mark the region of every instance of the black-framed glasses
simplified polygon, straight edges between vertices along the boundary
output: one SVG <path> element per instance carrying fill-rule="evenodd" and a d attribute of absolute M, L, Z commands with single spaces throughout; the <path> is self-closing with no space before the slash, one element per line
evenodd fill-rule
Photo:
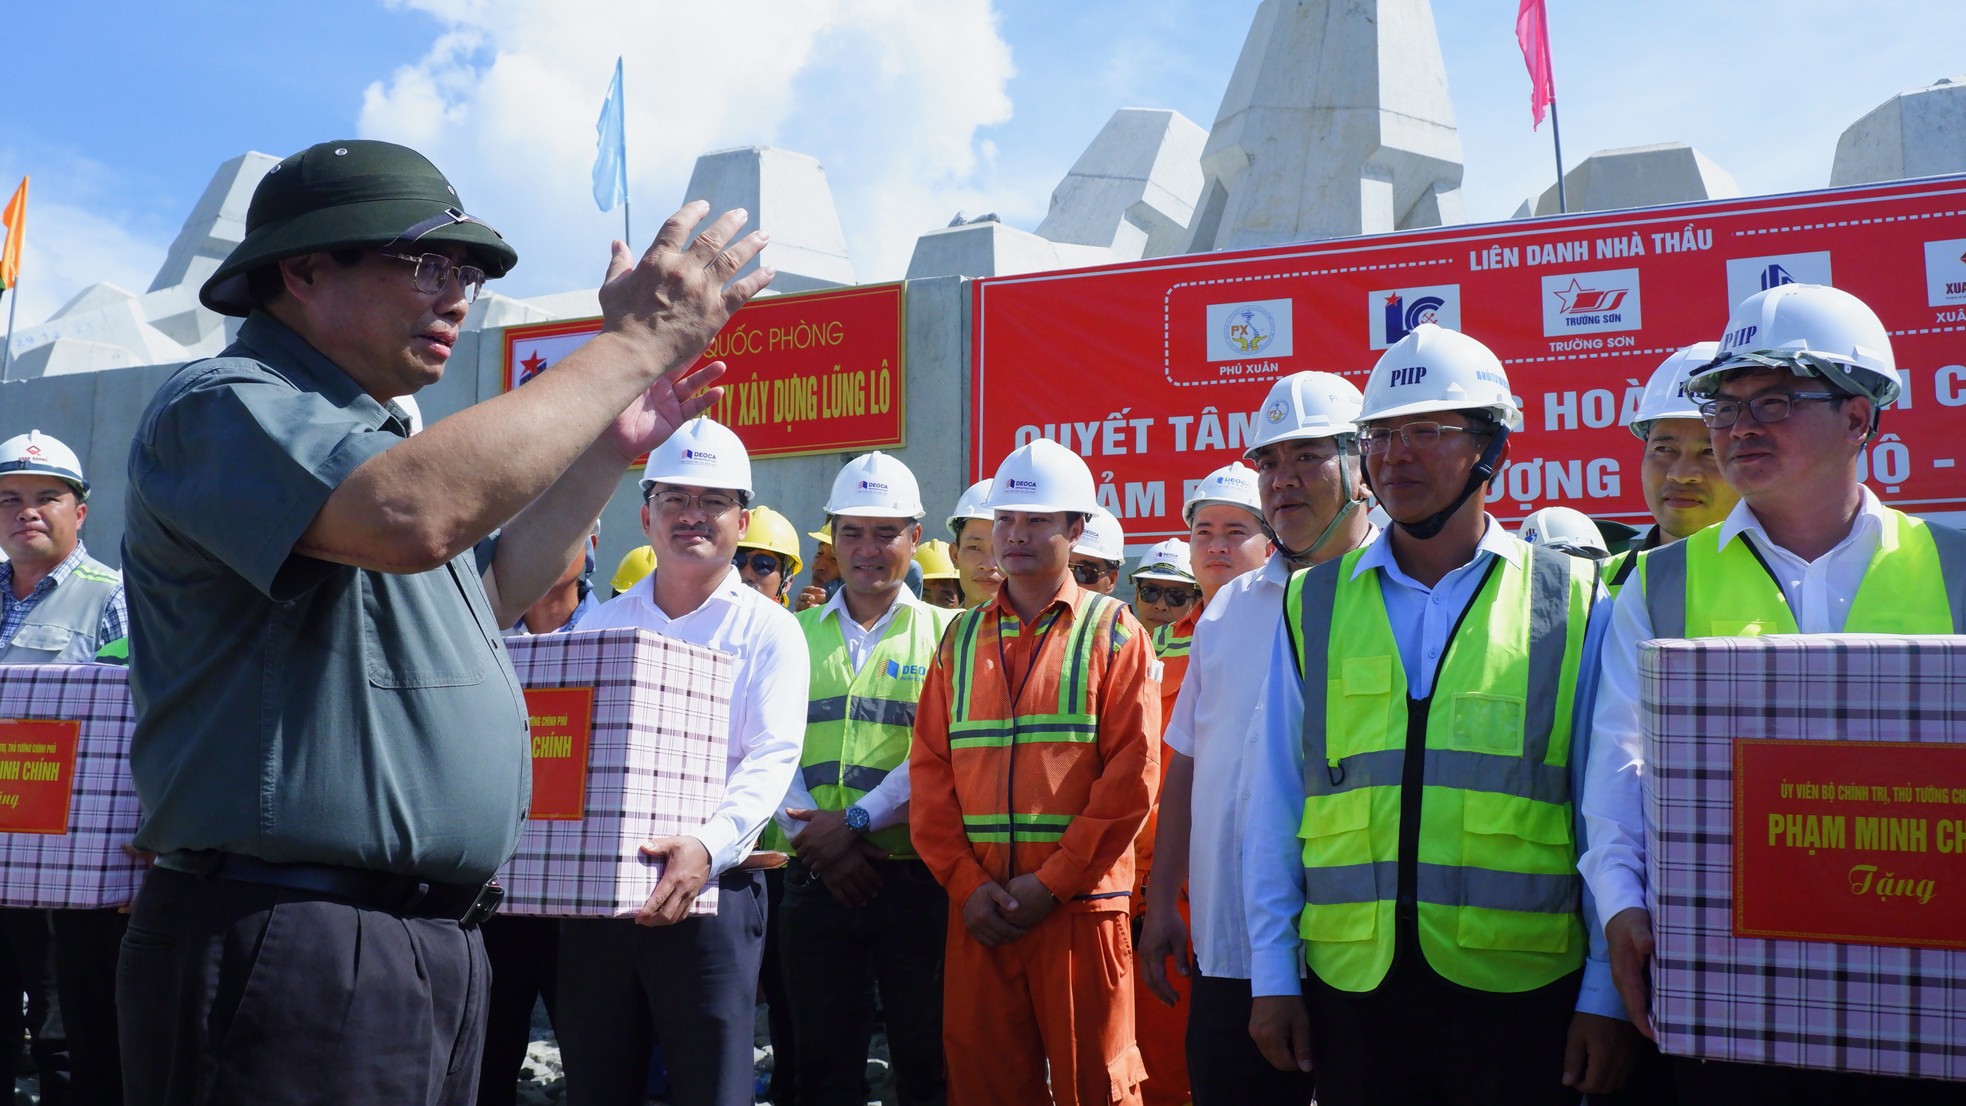
<path fill-rule="evenodd" d="M 1477 432 L 1472 428 L 1434 422 L 1413 422 L 1397 427 L 1374 427 L 1361 429 L 1358 436 L 1362 451 L 1366 456 L 1386 453 L 1396 435 L 1409 449 L 1428 450 L 1439 446 L 1443 434 L 1473 434 Z"/>
<path fill-rule="evenodd" d="M 1702 422 L 1711 429 L 1727 428 L 1735 425 L 1744 409 L 1756 423 L 1770 424 L 1784 421 L 1791 417 L 1795 402 L 1824 402 L 1839 401 L 1851 397 L 1839 392 L 1796 392 L 1778 391 L 1758 395 L 1746 400 L 1723 398 L 1709 399 L 1698 406 Z"/>
<path fill-rule="evenodd" d="M 756 576 L 765 576 L 781 571 L 783 565 L 778 555 L 768 552 L 739 550 L 733 558 L 733 565 L 740 570 L 748 567 Z"/>
<path fill-rule="evenodd" d="M 708 492 L 697 495 L 672 490 L 652 493 L 646 500 L 661 513 L 667 515 L 679 515 L 695 506 L 711 517 L 718 517 L 737 507 L 739 502 L 732 496 L 719 492 Z"/>
<path fill-rule="evenodd" d="M 467 303 L 473 303 L 488 278 L 485 272 L 475 265 L 460 264 L 443 255 L 434 253 L 410 254 L 379 248 L 381 256 L 411 264 L 415 267 L 412 278 L 414 286 L 422 293 L 436 295 L 444 291 L 453 275 L 458 279 Z"/>
<path fill-rule="evenodd" d="M 1180 585 L 1165 585 L 1138 581 L 1136 585 L 1136 593 L 1140 600 L 1149 604 L 1158 604 L 1164 601 L 1168 605 L 1176 607 L 1185 606 L 1199 597 L 1199 592 L 1195 589 Z"/>
<path fill-rule="evenodd" d="M 1078 584 L 1082 586 L 1091 586 L 1097 583 L 1110 570 L 1102 565 L 1079 562 L 1070 564 L 1071 573 Z"/>

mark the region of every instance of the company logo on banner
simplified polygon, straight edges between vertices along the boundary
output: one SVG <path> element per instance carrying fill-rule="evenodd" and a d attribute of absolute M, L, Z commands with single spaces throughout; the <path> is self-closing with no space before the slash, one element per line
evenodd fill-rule
<path fill-rule="evenodd" d="M 1819 251 L 1748 258 L 1728 259 L 1726 263 L 1729 309 L 1758 292 L 1789 283 L 1833 285 L 1830 251 Z"/>
<path fill-rule="evenodd" d="M 1368 310 L 1371 332 L 1370 349 L 1383 350 L 1398 342 L 1421 323 L 1433 323 L 1449 329 L 1461 330 L 1460 284 L 1447 284 L 1412 288 L 1375 290 L 1368 294 Z"/>
<path fill-rule="evenodd" d="M 1925 243 L 1926 270 L 1929 306 L 1940 307 L 1966 305 L 1966 238 Z"/>
<path fill-rule="evenodd" d="M 1291 300 L 1286 298 L 1233 304 L 1210 304 L 1207 309 L 1207 359 L 1212 362 L 1267 357 L 1286 357 L 1292 354 Z"/>
<path fill-rule="evenodd" d="M 1638 269 L 1614 270 L 1542 277 L 1544 335 L 1548 337 L 1605 332 L 1639 330 L 1642 325 Z"/>

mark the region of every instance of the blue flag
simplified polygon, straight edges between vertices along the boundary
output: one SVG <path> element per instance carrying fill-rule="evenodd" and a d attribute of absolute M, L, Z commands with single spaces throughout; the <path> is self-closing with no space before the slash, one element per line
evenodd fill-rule
<path fill-rule="evenodd" d="M 597 154 L 592 173 L 593 195 L 600 209 L 605 213 L 626 199 L 625 136 L 622 62 L 618 56 L 611 87 L 597 122 Z"/>

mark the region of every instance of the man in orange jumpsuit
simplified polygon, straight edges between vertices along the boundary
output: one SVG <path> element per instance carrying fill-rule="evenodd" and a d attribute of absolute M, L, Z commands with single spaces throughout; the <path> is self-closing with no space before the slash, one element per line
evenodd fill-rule
<path fill-rule="evenodd" d="M 1013 452 L 1000 467 L 990 487 L 993 546 L 1006 581 L 993 601 L 958 618 L 945 635 L 919 701 L 911 760 L 913 845 L 950 895 L 944 1033 L 950 1106 L 1140 1104 L 1145 1071 L 1135 1041 L 1129 905 L 1134 882 L 1133 845 L 1158 786 L 1159 667 L 1138 624 L 1120 601 L 1079 588 L 1068 573 L 1070 551 L 1096 501 L 1091 473 L 1076 453 L 1042 438 Z"/>

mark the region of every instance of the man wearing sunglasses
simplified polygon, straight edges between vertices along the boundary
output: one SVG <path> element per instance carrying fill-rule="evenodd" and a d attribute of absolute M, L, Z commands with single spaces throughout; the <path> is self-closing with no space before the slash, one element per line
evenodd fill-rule
<path fill-rule="evenodd" d="M 497 906 L 493 872 L 512 855 L 527 807 L 529 758 L 524 698 L 498 636 L 558 578 L 632 461 L 717 399 L 718 366 L 690 370 L 729 314 L 772 279 L 769 269 L 732 281 L 764 244 L 734 211 L 704 226 L 705 204 L 674 214 L 640 257 L 616 242 L 600 296 L 603 332 L 524 387 L 459 412 L 414 435 L 400 398 L 440 381 L 481 282 L 507 273 L 518 255 L 494 229 L 464 211 L 455 189 L 422 154 L 387 142 L 350 140 L 319 144 L 277 163 L 255 189 L 241 242 L 200 289 L 205 307 L 244 320 L 223 355 L 181 368 L 152 397 L 132 442 L 124 560 L 131 624 L 130 683 L 137 714 L 130 765 L 145 814 L 135 844 L 158 854 L 133 911 L 117 980 L 129 1101 L 182 1103 L 208 1093 L 238 1101 L 449 1102 L 469 1100 L 477 1081 L 487 968 L 477 923 Z M 487 564 L 467 554 L 502 525 Z"/>
<path fill-rule="evenodd" d="M 1635 585 L 1620 591 L 1605 640 L 1583 805 L 1590 846 L 1579 863 L 1600 907 L 1617 985 L 1634 1025 L 1650 1034 L 1648 984 L 1653 937 L 1645 902 L 1646 834 L 1641 782 L 1649 758 L 1639 721 L 1638 643 L 1653 638 L 1806 633 L 1966 634 L 1966 534 L 1885 507 L 1857 475 L 1863 448 L 1877 433 L 1881 411 L 1902 392 L 1887 330 L 1866 304 L 1848 293 L 1826 286 L 1789 284 L 1758 293 L 1736 306 L 1714 358 L 1691 373 L 1687 388 L 1712 436 L 1721 471 L 1742 498 L 1722 522 L 1639 558 Z M 1750 1064 L 1679 1060 L 1673 1063 L 1681 1103 L 1876 1101 L 1903 1103 L 1957 1101 L 1957 1085 Z"/>
<path fill-rule="evenodd" d="M 791 783 L 803 741 L 809 678 L 808 650 L 795 618 L 779 602 L 744 584 L 733 562 L 740 536 L 750 524 L 751 470 L 747 452 L 733 431 L 699 416 L 650 452 L 643 480 L 643 529 L 658 556 L 653 574 L 583 619 L 578 630 L 640 627 L 732 655 L 735 668 L 730 707 L 727 773 L 722 799 L 706 823 L 688 833 L 650 840 L 640 851 L 662 863 L 662 877 L 636 918 L 567 920 L 562 928 L 557 1030 L 563 1051 L 569 1103 L 581 1106 L 643 1101 L 651 1047 L 659 1038 L 677 1101 L 735 1106 L 752 1102 L 754 1004 L 769 913 L 761 874 L 742 866 Z M 715 879 L 720 898 L 715 916 L 690 916 L 689 909 L 704 884 Z"/>
<path fill-rule="evenodd" d="M 1473 337 L 1424 323 L 1385 352 L 1370 374 L 1356 419 L 1363 474 L 1394 524 L 1380 540 L 1297 573 L 1287 586 L 1248 766 L 1244 895 L 1251 941 L 1252 1036 L 1275 1068 L 1315 1073 L 1320 1106 L 1467 1104 L 1575 1106 L 1579 1093 L 1608 1093 L 1622 1082 L 1630 1047 L 1615 1018 L 1579 1009 L 1581 1001 L 1617 1008 L 1605 966 L 1601 986 L 1580 992 L 1586 959 L 1568 759 L 1589 621 L 1599 593 L 1595 563 L 1520 541 L 1484 511 L 1484 493 L 1522 419 L 1501 361 Z"/>
<path fill-rule="evenodd" d="M 744 584 L 785 605 L 789 605 L 788 597 L 790 584 L 801 568 L 797 531 L 785 516 L 768 507 L 760 505 L 750 509 L 750 521 L 741 538 L 733 562 Z"/>
<path fill-rule="evenodd" d="M 1146 976 L 1163 1004 L 1179 997 L 1184 979 L 1192 989 L 1186 1013 L 1189 1078 L 1198 1106 L 1220 1103 L 1303 1103 L 1312 1085 L 1305 1073 L 1279 1070 L 1266 1063 L 1249 1035 L 1252 969 L 1242 904 L 1240 859 L 1244 821 L 1242 767 L 1265 668 L 1256 655 L 1276 632 L 1286 583 L 1297 568 L 1346 553 L 1376 536 L 1361 507 L 1365 494 L 1355 437 L 1360 398 L 1356 387 L 1333 373 L 1302 372 L 1273 384 L 1255 418 L 1257 432 L 1244 455 L 1255 470 L 1237 464 L 1209 478 L 1232 505 L 1190 507 L 1195 543 L 1205 543 L 1222 523 L 1253 524 L 1256 534 L 1239 546 L 1252 563 L 1228 580 L 1199 565 L 1204 604 L 1178 630 L 1189 656 L 1167 731 L 1168 770 L 1161 805 L 1156 881 L 1148 885 L 1150 913 L 1141 944 Z M 1190 897 L 1186 919 L 1177 907 L 1183 881 Z M 1177 662 L 1164 652 L 1172 676 Z"/>
<path fill-rule="evenodd" d="M 1176 538 L 1161 542 L 1150 548 L 1143 557 L 1141 565 L 1130 577 L 1135 587 L 1133 610 L 1143 627 L 1151 633 L 1180 620 L 1201 596 L 1192 574 L 1189 545 L 1186 541 Z"/>
<path fill-rule="evenodd" d="M 1096 508 L 1078 539 L 1073 543 L 1069 565 L 1073 578 L 1081 588 L 1110 596 L 1116 589 L 1124 562 L 1124 534 L 1118 519 L 1103 507 Z"/>

